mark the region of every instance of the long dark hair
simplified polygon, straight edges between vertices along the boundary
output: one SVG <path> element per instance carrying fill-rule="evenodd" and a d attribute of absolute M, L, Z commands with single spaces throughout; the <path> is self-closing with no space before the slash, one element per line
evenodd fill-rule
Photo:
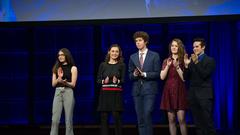
<path fill-rule="evenodd" d="M 175 38 L 170 42 L 169 47 L 169 53 L 170 57 L 172 57 L 171 46 L 173 41 L 177 42 L 178 46 L 178 50 L 177 55 L 178 53 L 178 59 L 180 63 L 183 63 L 184 61 L 184 56 L 186 52 L 185 49 L 183 42 L 179 39 L 177 38 Z"/>
<path fill-rule="evenodd" d="M 122 49 L 121 48 L 118 44 L 113 44 L 109 47 L 108 52 L 109 52 L 111 49 L 111 48 L 116 47 L 119 49 L 119 56 L 118 56 L 117 60 L 119 63 L 123 63 Z M 105 62 L 108 63 L 110 59 L 110 54 L 108 53 L 107 54 L 105 58 Z"/>
<path fill-rule="evenodd" d="M 58 53 L 60 52 L 60 51 L 64 53 L 63 54 L 65 55 L 65 61 L 66 61 L 68 65 L 73 66 L 75 66 L 75 63 L 71 53 L 67 48 L 63 48 L 59 50 Z M 58 58 L 58 54 L 57 55 L 56 61 L 52 69 L 53 74 L 54 73 L 57 73 L 57 69 L 62 66 L 63 63 L 60 62 Z"/>

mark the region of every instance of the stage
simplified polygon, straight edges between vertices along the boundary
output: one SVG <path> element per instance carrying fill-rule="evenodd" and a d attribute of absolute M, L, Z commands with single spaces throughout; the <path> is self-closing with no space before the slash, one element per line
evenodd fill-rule
<path fill-rule="evenodd" d="M 29 125 L 22 126 L 24 125 L 3 125 L 5 126 L 0 126 L 0 134 L 3 135 L 45 135 L 50 134 L 50 126 L 48 125 L 28 126 Z M 75 125 L 74 128 L 74 134 L 77 135 L 100 135 L 100 130 L 99 125 Z M 154 135 L 169 135 L 168 126 L 169 125 L 154 125 Z M 124 125 L 123 128 L 123 135 L 138 135 L 137 128 L 135 125 Z M 217 130 L 217 135 L 238 135 L 240 134 L 240 130 Z M 195 135 L 195 126 L 193 125 L 188 125 L 188 135 Z M 59 135 L 65 135 L 65 129 L 64 125 L 61 125 L 59 129 Z M 113 124 L 110 127 L 110 134 L 114 134 Z M 178 134 L 180 134 L 179 127 L 178 128 Z"/>

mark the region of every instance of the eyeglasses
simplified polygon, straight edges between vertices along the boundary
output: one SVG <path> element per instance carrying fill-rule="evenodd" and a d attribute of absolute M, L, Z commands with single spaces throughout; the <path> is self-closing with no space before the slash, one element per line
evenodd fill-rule
<path fill-rule="evenodd" d="M 66 56 L 63 54 L 58 54 L 58 58 L 60 56 Z"/>

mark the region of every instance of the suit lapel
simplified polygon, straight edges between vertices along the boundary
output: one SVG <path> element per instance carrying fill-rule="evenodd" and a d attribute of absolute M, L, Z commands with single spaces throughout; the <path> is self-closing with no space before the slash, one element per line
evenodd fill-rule
<path fill-rule="evenodd" d="M 134 57 L 133 58 L 134 65 L 138 67 L 139 69 L 141 67 L 140 64 L 138 53 L 139 52 L 135 53 Z"/>
<path fill-rule="evenodd" d="M 199 63 L 195 65 L 202 67 L 205 67 L 205 64 L 207 60 L 207 55 L 205 53 L 201 61 L 197 62 Z"/>
<path fill-rule="evenodd" d="M 207 55 L 205 53 L 204 55 L 201 61 L 200 60 L 201 65 L 205 65 L 205 64 L 207 60 Z"/>
<path fill-rule="evenodd" d="M 149 59 L 151 55 L 150 54 L 150 50 L 148 50 L 143 64 L 143 70 L 147 67 L 149 60 Z"/>

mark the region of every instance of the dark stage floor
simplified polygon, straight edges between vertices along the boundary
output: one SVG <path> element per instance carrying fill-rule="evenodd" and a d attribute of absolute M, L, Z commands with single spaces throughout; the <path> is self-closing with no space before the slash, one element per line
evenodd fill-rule
<path fill-rule="evenodd" d="M 29 126 L 9 125 L 0 125 L 0 135 L 49 135 L 50 131 L 50 126 Z M 79 126 L 74 126 L 74 134 L 77 135 L 99 135 L 99 126 L 97 125 L 77 125 Z M 168 126 L 166 125 L 155 125 L 154 128 L 154 135 L 169 135 Z M 124 125 L 123 130 L 123 135 L 138 135 L 137 133 L 137 129 L 135 125 Z M 240 130 L 217 130 L 217 135 L 240 135 Z M 188 125 L 188 134 L 191 135 L 195 135 L 194 131 L 195 129 L 194 125 Z M 64 126 L 60 126 L 59 133 L 59 135 L 65 135 L 65 130 Z M 112 125 L 110 128 L 110 135 L 114 135 L 114 131 Z M 178 134 L 180 135 L 180 132 L 178 131 L 179 132 Z"/>

